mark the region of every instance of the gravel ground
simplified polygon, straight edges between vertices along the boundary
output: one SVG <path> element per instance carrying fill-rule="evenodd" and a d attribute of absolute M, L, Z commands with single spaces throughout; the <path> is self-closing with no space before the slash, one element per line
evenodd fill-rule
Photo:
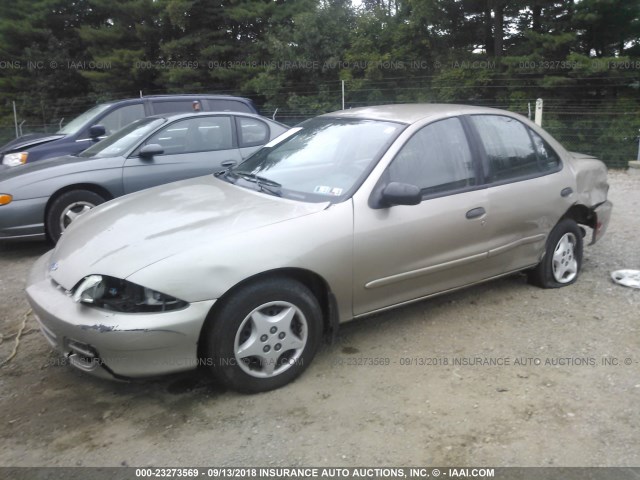
<path fill-rule="evenodd" d="M 586 249 L 582 276 L 576 285 L 557 290 L 542 290 L 529 286 L 520 274 L 344 325 L 335 344 L 324 347 L 301 379 L 278 391 L 249 396 L 223 391 L 202 372 L 123 384 L 93 378 L 66 366 L 39 333 L 23 293 L 25 277 L 33 261 L 48 249 L 44 243 L 0 244 L 0 334 L 0 362 L 11 354 L 15 334 L 26 315 L 26 327 L 15 358 L 0 369 L 0 466 L 147 466 L 431 466 L 640 466 L 640 336 L 638 330 L 640 291 L 619 286 L 610 281 L 610 271 L 623 268 L 640 269 L 640 176 L 610 172 L 611 198 L 615 206 L 609 231 L 601 242 Z"/>

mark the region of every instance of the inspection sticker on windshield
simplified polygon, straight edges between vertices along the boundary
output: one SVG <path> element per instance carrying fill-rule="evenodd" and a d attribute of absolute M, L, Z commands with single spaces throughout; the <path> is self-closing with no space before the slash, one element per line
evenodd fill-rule
<path fill-rule="evenodd" d="M 336 196 L 342 195 L 343 188 L 324 186 L 316 186 L 314 189 L 314 193 Z"/>

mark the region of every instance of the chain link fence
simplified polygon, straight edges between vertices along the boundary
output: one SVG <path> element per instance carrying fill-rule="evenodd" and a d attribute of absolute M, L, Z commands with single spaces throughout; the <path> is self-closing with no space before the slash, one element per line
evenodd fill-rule
<path fill-rule="evenodd" d="M 592 155 L 604 161 L 609 168 L 626 168 L 629 161 L 637 159 L 639 144 L 640 116 L 640 108 L 636 102 L 619 102 L 611 104 L 590 104 L 568 105 L 559 100 L 545 101 L 542 125 L 548 132 L 569 150 Z M 95 100 L 74 98 L 76 99 L 58 99 L 56 105 L 38 112 L 31 112 L 18 109 L 18 128 L 23 134 L 36 133 L 46 133 L 53 134 L 79 114 L 95 105 Z M 277 109 L 256 103 L 262 114 L 270 118 L 275 114 L 275 119 L 290 126 L 317 115 L 340 108 L 339 92 L 335 92 L 338 96 L 334 105 L 319 105 L 315 108 L 295 108 L 284 106 Z M 528 116 L 527 104 L 531 105 L 531 118 L 535 104 L 535 98 L 531 102 L 520 103 L 518 107 L 492 102 L 481 102 L 483 106 L 506 109 Z M 16 128 L 14 122 L 4 117 L 4 121 L 0 123 L 0 146 L 16 137 Z M 363 106 L 366 104 L 346 102 L 346 108 Z M 45 117 L 46 121 L 38 122 L 33 118 Z M 41 115 L 47 110 L 51 112 L 49 116 Z M 379 105 L 389 102 L 379 101 Z"/>

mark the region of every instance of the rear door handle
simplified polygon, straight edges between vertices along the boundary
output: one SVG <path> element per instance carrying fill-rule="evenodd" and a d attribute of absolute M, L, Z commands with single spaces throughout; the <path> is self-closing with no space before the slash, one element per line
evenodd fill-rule
<path fill-rule="evenodd" d="M 573 190 L 571 187 L 567 187 L 561 190 L 561 197 L 566 197 L 570 196 L 573 192 Z"/>
<path fill-rule="evenodd" d="M 485 209 L 482 207 L 478 207 L 468 211 L 466 214 L 466 218 L 468 219 L 472 219 L 480 217 L 486 213 Z"/>

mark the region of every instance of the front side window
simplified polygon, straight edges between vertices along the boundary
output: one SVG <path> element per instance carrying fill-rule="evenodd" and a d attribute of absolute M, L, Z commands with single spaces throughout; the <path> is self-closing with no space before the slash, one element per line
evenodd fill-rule
<path fill-rule="evenodd" d="M 475 185 L 476 179 L 471 153 L 463 127 L 458 118 L 450 118 L 427 125 L 416 133 L 403 147 L 390 165 L 388 172 L 390 182 L 399 182 L 418 186 L 425 195 L 454 191 Z"/>
<path fill-rule="evenodd" d="M 485 171 L 489 182 L 499 182 L 534 175 L 541 174 L 537 153 L 527 127 L 517 120 L 507 116 L 489 115 L 474 115 L 469 118 L 477 131 L 486 154 L 487 160 Z"/>
<path fill-rule="evenodd" d="M 313 202 L 340 201 L 348 197 L 404 128 L 404 124 L 375 120 L 320 117 L 305 122 L 273 145 L 269 144 L 229 171 L 223 178 L 240 186 L 265 191 L 265 186 L 273 193 L 289 198 Z"/>
<path fill-rule="evenodd" d="M 217 116 L 215 117 L 198 117 L 174 122 L 156 133 L 144 143 L 149 144 L 158 144 L 163 147 L 165 155 L 172 154 L 181 154 L 208 151 L 224 150 L 233 148 L 233 140 L 232 119 L 228 116 Z"/>
<path fill-rule="evenodd" d="M 130 124 L 116 133 L 102 140 L 78 155 L 81 157 L 93 157 L 100 158 L 124 155 L 138 144 L 144 137 L 157 128 L 166 121 L 165 119 L 151 118 L 144 118 Z"/>

